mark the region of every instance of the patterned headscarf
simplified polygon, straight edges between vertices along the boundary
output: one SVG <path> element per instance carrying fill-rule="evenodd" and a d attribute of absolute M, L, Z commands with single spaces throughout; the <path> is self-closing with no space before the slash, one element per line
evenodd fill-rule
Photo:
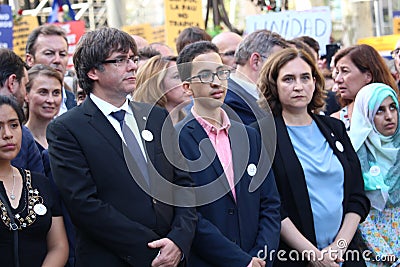
<path fill-rule="evenodd" d="M 376 128 L 374 122 L 374 118 L 377 111 L 382 102 L 389 96 L 393 99 L 397 109 L 399 120 L 399 105 L 395 91 L 386 84 L 378 83 L 373 83 L 363 87 L 358 93 L 355 100 L 352 118 L 352 124 L 349 135 L 355 150 L 360 160 L 364 179 L 365 189 L 373 207 L 379 210 L 384 208 L 388 199 L 393 205 L 400 201 L 400 142 L 399 125 L 395 133 L 391 136 L 385 136 L 379 133 Z"/>

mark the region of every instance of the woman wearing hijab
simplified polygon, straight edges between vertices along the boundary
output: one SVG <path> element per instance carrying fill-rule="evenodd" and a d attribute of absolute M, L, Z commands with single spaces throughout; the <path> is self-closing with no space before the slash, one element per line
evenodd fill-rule
<path fill-rule="evenodd" d="M 398 127 L 399 113 L 399 105 L 395 91 L 388 85 L 381 83 L 372 83 L 362 88 L 357 95 L 354 106 L 352 125 L 349 135 L 360 160 L 361 164 L 366 192 L 371 201 L 371 210 L 366 220 L 360 226 L 362 237 L 376 262 L 367 262 L 367 266 L 398 266 L 400 254 L 400 154 L 400 135 Z"/>

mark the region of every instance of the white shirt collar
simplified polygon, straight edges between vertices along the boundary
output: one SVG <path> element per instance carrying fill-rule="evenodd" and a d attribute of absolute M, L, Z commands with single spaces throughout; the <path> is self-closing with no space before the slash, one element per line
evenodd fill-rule
<path fill-rule="evenodd" d="M 231 79 L 241 86 L 243 89 L 257 100 L 259 99 L 259 92 L 255 83 L 249 82 L 245 80 L 239 78 L 235 75 L 231 75 L 230 78 Z"/>
<path fill-rule="evenodd" d="M 133 114 L 130 108 L 128 99 L 126 99 L 123 105 L 119 108 L 107 102 L 102 99 L 91 93 L 89 96 L 91 99 L 101 111 L 105 116 L 109 116 L 112 112 L 115 112 L 121 110 L 125 110 L 127 113 L 132 114 Z"/>

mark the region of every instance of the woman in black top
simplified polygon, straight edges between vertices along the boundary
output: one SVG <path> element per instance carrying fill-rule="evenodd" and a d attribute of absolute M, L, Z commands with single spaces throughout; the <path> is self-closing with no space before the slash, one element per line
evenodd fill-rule
<path fill-rule="evenodd" d="M 54 198 L 48 179 L 42 175 L 14 167 L 9 163 L 20 151 L 22 135 L 21 125 L 23 118 L 22 112 L 14 101 L 4 96 L 0 96 L 0 210 L 1 214 L 0 219 L 0 266 L 17 266 L 16 261 L 19 261 L 19 266 L 49 266 L 53 267 L 65 265 L 68 254 L 68 245 L 60 209 L 58 202 Z M 18 236 L 17 243 L 14 237 L 13 229 L 17 229 Z M 14 257 L 15 247 L 17 245 L 18 257 Z"/>

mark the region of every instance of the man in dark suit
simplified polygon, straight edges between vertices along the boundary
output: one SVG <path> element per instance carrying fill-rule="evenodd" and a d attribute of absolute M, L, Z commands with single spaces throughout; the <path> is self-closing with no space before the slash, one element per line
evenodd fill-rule
<path fill-rule="evenodd" d="M 26 85 L 28 82 L 28 76 L 25 64 L 20 57 L 10 50 L 5 48 L 0 48 L 0 95 L 8 96 L 16 100 L 21 109 L 23 108 L 25 95 L 26 95 Z M 31 132 L 26 126 L 22 126 L 22 141 L 21 148 L 17 156 L 12 161 L 12 165 L 18 167 L 30 170 L 30 171 L 37 172 L 44 174 L 44 168 L 41 156 Z"/>
<path fill-rule="evenodd" d="M 47 25 L 42 25 L 33 30 L 28 37 L 26 48 L 26 62 L 30 67 L 36 64 L 42 64 L 50 66 L 61 73 L 62 77 L 65 76 L 69 58 L 68 51 L 68 44 L 65 31 L 60 27 L 53 24 L 45 24 Z M 64 85 L 62 89 L 62 95 L 63 99 L 58 116 L 64 113 L 68 110 L 76 106 L 75 96 L 70 87 L 64 82 Z"/>
<path fill-rule="evenodd" d="M 235 53 L 236 71 L 231 77 L 228 82 L 228 90 L 224 103 L 235 111 L 240 118 L 241 122 L 247 125 L 249 125 L 267 115 L 265 110 L 260 109 L 257 103 L 259 96 L 259 92 L 256 83 L 264 63 L 270 55 L 289 46 L 279 34 L 266 30 L 259 30 L 247 35 L 239 45 Z"/>
<path fill-rule="evenodd" d="M 174 167 L 167 159 L 165 152 L 177 150 L 172 141 L 161 143 L 161 132 L 165 133 L 171 137 L 176 133 L 165 110 L 141 103 L 129 102 L 126 97 L 135 89 L 137 65 L 137 48 L 133 39 L 129 34 L 113 28 L 104 28 L 86 33 L 81 39 L 74 54 L 74 62 L 80 84 L 88 96 L 82 104 L 54 120 L 48 127 L 47 133 L 52 170 L 57 185 L 77 230 L 76 266 L 155 266 L 183 266 L 187 261 L 197 219 L 195 209 L 176 206 L 170 199 L 179 201 L 182 197 L 181 191 L 169 190 L 163 185 L 163 181 L 189 188 L 191 184 L 190 175 Z M 189 203 L 180 202 L 180 206 L 194 206 L 192 195 L 188 194 Z M 176 163 L 185 161 L 174 154 L 170 159 Z"/>
<path fill-rule="evenodd" d="M 264 256 L 265 247 L 268 251 L 277 250 L 280 230 L 280 217 L 279 213 L 280 201 L 273 174 L 270 170 L 271 162 L 261 144 L 261 138 L 254 129 L 229 119 L 227 113 L 221 108 L 226 92 L 227 81 L 230 75 L 230 70 L 222 62 L 216 46 L 210 42 L 203 41 L 191 44 L 184 48 L 179 55 L 177 62 L 180 75 L 186 93 L 193 96 L 194 104 L 188 116 L 176 126 L 179 133 L 179 141 L 181 152 L 187 159 L 190 173 L 198 189 L 196 197 L 199 220 L 189 260 L 189 266 L 196 267 L 227 266 L 233 267 L 260 266 L 272 266 L 273 257 Z M 264 258 L 265 262 L 258 257 Z"/>

